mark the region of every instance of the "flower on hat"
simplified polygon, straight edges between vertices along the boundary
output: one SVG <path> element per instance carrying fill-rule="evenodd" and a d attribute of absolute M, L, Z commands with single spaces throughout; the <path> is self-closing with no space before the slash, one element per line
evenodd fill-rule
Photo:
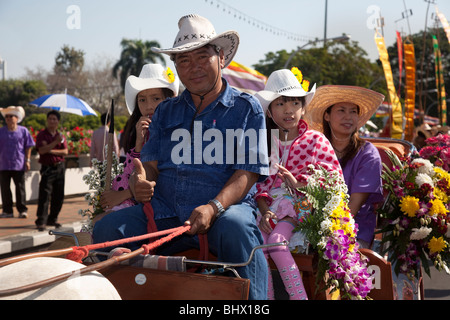
<path fill-rule="evenodd" d="M 293 67 L 291 70 L 291 71 L 295 76 L 301 85 L 303 89 L 307 92 L 308 92 L 310 84 L 310 81 L 303 79 L 303 75 L 301 71 L 296 67 Z"/>
<path fill-rule="evenodd" d="M 175 80 L 175 76 L 172 70 L 168 67 L 164 73 L 164 76 L 166 80 L 170 83 L 173 83 Z"/>

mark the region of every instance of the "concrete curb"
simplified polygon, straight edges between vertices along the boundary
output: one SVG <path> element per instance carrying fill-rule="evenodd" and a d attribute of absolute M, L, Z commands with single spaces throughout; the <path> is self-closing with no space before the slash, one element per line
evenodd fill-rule
<path fill-rule="evenodd" d="M 0 255 L 9 254 L 13 253 L 20 250 L 29 249 L 43 245 L 51 243 L 55 241 L 56 237 L 55 235 L 50 235 L 48 231 L 53 229 L 47 228 L 47 230 L 40 232 L 36 230 L 0 239 Z M 83 226 L 83 221 L 71 223 L 66 224 L 62 224 L 62 227 L 56 230 L 59 231 L 69 233 L 79 232 Z"/>

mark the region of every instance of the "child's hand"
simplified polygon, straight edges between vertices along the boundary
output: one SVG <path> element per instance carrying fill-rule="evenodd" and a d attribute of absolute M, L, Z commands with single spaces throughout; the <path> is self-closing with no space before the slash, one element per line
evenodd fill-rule
<path fill-rule="evenodd" d="M 280 179 L 289 187 L 293 189 L 296 189 L 305 186 L 305 182 L 300 182 L 293 176 L 291 172 L 284 167 L 278 164 L 275 164 L 275 167 L 279 169 L 277 174 Z"/>
<path fill-rule="evenodd" d="M 277 219 L 277 216 L 272 212 L 268 210 L 262 217 L 260 221 L 259 226 L 260 230 L 268 234 L 270 234 L 273 230 L 271 223 L 272 218 L 273 219 Z"/>

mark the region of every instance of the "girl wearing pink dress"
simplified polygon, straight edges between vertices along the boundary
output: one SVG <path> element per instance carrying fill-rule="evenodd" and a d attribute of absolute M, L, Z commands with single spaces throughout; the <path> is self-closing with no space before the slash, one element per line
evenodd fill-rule
<path fill-rule="evenodd" d="M 298 79 L 291 70 L 280 70 L 272 73 L 267 82 L 265 89 L 256 94 L 262 105 L 265 113 L 268 133 L 268 142 L 270 153 L 270 176 L 264 181 L 257 184 L 257 192 L 255 196 L 260 214 L 258 218 L 260 230 L 266 243 L 289 241 L 300 218 L 309 208 L 299 209 L 298 203 L 303 196 L 295 189 L 305 184 L 309 174 L 308 165 L 321 166 L 328 170 L 338 170 L 342 176 L 342 171 L 338 160 L 329 141 L 322 133 L 308 129 L 308 125 L 302 118 L 305 108 L 311 101 L 315 92 L 315 85 L 310 92 L 305 91 Z M 270 256 L 276 265 L 291 300 L 306 300 L 307 298 L 299 270 L 287 246 L 269 248 L 265 251 L 266 259 Z M 269 278 L 268 299 L 274 299 L 273 285 L 269 266 Z"/>

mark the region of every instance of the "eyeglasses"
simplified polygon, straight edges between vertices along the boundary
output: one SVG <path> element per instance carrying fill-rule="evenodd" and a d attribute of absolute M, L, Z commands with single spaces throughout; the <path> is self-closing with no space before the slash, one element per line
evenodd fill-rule
<path fill-rule="evenodd" d="M 7 118 L 11 118 L 15 116 L 13 115 L 6 115 L 3 117 Z"/>

